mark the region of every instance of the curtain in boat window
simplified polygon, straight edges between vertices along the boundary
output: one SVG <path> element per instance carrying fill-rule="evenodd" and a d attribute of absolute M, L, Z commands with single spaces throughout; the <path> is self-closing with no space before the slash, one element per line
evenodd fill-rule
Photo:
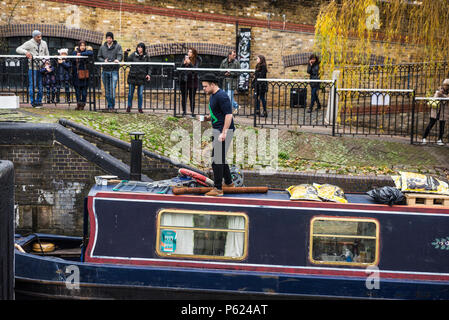
<path fill-rule="evenodd" d="M 239 257 L 243 256 L 244 248 L 244 241 L 245 219 L 241 216 L 228 216 L 228 229 L 236 230 L 240 230 L 243 232 L 228 232 L 226 238 L 225 251 L 224 255 L 228 257 Z"/>

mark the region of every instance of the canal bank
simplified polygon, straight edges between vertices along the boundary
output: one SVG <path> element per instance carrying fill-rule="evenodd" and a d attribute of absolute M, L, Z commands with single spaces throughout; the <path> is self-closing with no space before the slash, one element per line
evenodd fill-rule
<path fill-rule="evenodd" d="M 46 232 L 70 235 L 80 235 L 82 231 L 83 209 L 84 200 L 98 175 L 116 175 L 124 179 L 128 177 L 130 169 L 129 132 L 133 130 L 141 130 L 145 132 L 142 162 L 142 173 L 150 180 L 160 180 L 176 176 L 179 167 L 196 168 L 191 164 L 175 164 L 159 150 L 164 141 L 166 147 L 171 147 L 170 132 L 179 127 L 187 131 L 192 129 L 192 120 L 160 115 L 132 115 L 79 112 L 44 108 L 35 110 L 25 110 L 28 122 L 0 122 L 0 158 L 13 161 L 16 172 L 15 189 L 18 227 L 21 232 Z M 302 132 L 280 131 L 279 163 L 289 166 L 289 170 L 270 172 L 248 168 L 241 168 L 246 186 L 267 186 L 274 189 L 285 189 L 290 186 L 305 183 L 330 183 L 338 186 L 348 193 L 353 192 L 363 193 L 375 188 L 394 184 L 390 176 L 398 170 L 409 171 L 420 171 L 419 166 L 424 165 L 425 173 L 435 174 L 444 178 L 447 147 L 439 148 L 413 146 L 390 141 L 383 143 L 374 139 L 364 139 L 343 137 L 329 137 L 305 132 L 305 127 Z M 355 169 L 346 175 L 321 164 L 332 163 L 346 164 L 350 155 L 362 164 L 370 163 L 374 171 L 361 174 L 362 166 L 350 166 Z M 371 149 L 388 158 L 390 165 L 388 170 L 381 171 L 380 160 L 368 162 L 375 156 Z M 315 161 L 307 169 L 297 166 L 297 156 L 301 153 Z M 210 168 L 197 168 L 197 170 L 211 176 Z M 432 154 L 438 154 L 443 161 L 431 160 Z M 414 168 L 410 163 L 415 161 L 418 165 Z M 407 151 L 412 159 L 406 160 Z M 295 142 L 292 137 L 300 137 Z M 294 147 L 300 150 L 293 152 Z"/>

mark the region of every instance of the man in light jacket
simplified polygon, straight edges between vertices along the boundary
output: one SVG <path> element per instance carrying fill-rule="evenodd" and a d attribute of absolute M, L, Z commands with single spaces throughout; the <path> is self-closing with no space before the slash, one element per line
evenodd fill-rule
<path fill-rule="evenodd" d="M 31 105 L 34 107 L 38 106 L 42 106 L 43 89 L 42 76 L 39 70 L 43 67 L 43 59 L 39 59 L 33 58 L 39 56 L 49 56 L 49 52 L 47 44 L 42 38 L 42 33 L 35 29 L 32 33 L 32 39 L 26 42 L 16 49 L 16 53 L 25 55 L 29 60 L 29 69 L 28 73 L 29 85 L 29 93 Z M 36 87 L 38 90 L 37 97 L 35 97 L 34 90 Z"/>
<path fill-rule="evenodd" d="M 233 114 L 237 114 L 236 113 L 239 107 L 238 103 L 234 99 L 234 91 L 238 89 L 238 79 L 240 74 L 236 72 L 225 72 L 226 77 L 223 82 L 223 89 L 227 94 L 231 101 L 233 109 Z M 232 50 L 228 53 L 228 57 L 223 60 L 220 66 L 220 69 L 241 69 L 240 63 L 236 58 L 236 50 Z"/>
<path fill-rule="evenodd" d="M 102 80 L 104 85 L 105 90 L 105 94 L 108 105 L 108 111 L 114 111 L 115 105 L 116 88 L 117 86 L 119 65 L 115 66 L 105 65 L 107 66 L 103 66 Z M 101 62 L 110 62 L 119 63 L 123 58 L 123 52 L 122 48 L 115 39 L 112 32 L 106 32 L 106 41 L 99 49 L 97 58 Z"/>

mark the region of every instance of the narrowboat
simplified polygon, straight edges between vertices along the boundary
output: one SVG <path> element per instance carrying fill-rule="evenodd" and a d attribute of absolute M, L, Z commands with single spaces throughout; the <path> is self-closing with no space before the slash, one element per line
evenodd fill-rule
<path fill-rule="evenodd" d="M 17 298 L 82 299 L 346 299 L 449 299 L 449 211 L 447 207 L 398 205 L 390 206 L 376 203 L 366 194 L 346 194 L 347 203 L 290 200 L 288 191 L 271 189 L 264 193 L 226 194 L 222 197 L 208 197 L 203 195 L 175 194 L 170 189 L 163 194 L 137 185 L 128 191 L 114 189 L 114 185 L 94 185 L 85 201 L 85 228 L 83 237 L 72 237 L 47 234 L 34 234 L 16 237 L 15 264 L 15 289 Z M 51 252 L 43 249 L 49 242 L 55 247 Z"/>

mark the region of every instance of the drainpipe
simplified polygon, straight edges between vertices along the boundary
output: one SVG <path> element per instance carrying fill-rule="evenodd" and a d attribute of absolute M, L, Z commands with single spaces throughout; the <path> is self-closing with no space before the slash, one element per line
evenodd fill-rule
<path fill-rule="evenodd" d="M 142 156 L 142 138 L 145 133 L 139 132 L 130 132 L 129 134 L 131 137 L 131 152 L 130 175 L 130 180 L 135 181 L 141 181 Z"/>

